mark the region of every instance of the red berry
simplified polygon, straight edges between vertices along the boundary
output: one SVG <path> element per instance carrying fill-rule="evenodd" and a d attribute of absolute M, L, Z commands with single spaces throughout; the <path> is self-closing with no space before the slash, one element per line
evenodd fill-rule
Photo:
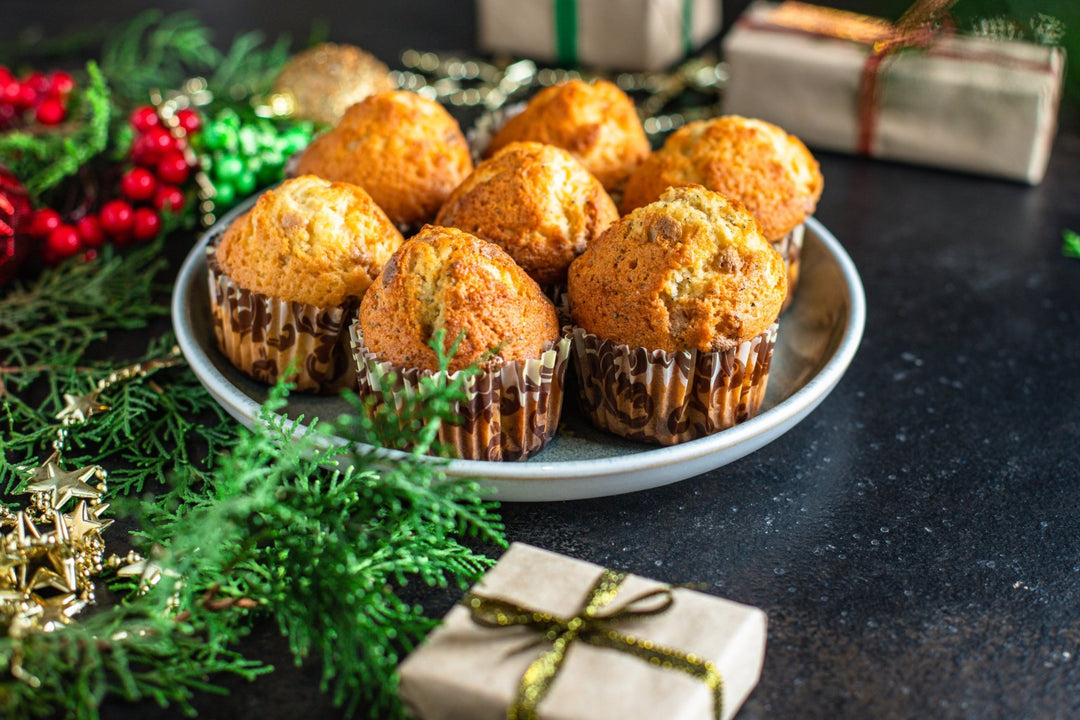
<path fill-rule="evenodd" d="M 37 210 L 34 214 L 28 231 L 30 235 L 43 238 L 62 225 L 62 219 L 58 212 L 50 208 L 42 208 Z"/>
<path fill-rule="evenodd" d="M 60 97 L 64 97 L 70 94 L 74 90 L 75 82 L 73 78 L 69 73 L 62 71 L 53 71 L 49 77 L 49 92 L 54 95 Z"/>
<path fill-rule="evenodd" d="M 88 262 L 92 261 L 98 257 L 98 253 L 96 249 L 91 248 L 85 251 L 82 257 L 84 262 Z"/>
<path fill-rule="evenodd" d="M 27 83 L 23 83 L 19 85 L 19 96 L 14 104 L 18 107 L 25 109 L 33 107 L 37 104 L 39 96 L 38 91 L 31 85 Z"/>
<path fill-rule="evenodd" d="M 7 66 L 0 65 L 0 85 L 5 85 L 9 82 L 15 78 Z"/>
<path fill-rule="evenodd" d="M 176 140 L 165 128 L 159 127 L 153 127 L 148 130 L 144 134 L 148 139 L 150 146 L 160 152 L 162 155 L 167 152 L 176 148 Z"/>
<path fill-rule="evenodd" d="M 56 256 L 62 259 L 76 254 L 81 248 L 81 239 L 75 228 L 69 225 L 61 225 L 49 233 L 46 239 L 46 245 Z"/>
<path fill-rule="evenodd" d="M 35 71 L 26 76 L 23 81 L 24 84 L 29 86 L 39 95 L 43 95 L 49 90 L 50 84 L 44 73 Z"/>
<path fill-rule="evenodd" d="M 181 185 L 187 180 L 189 173 L 189 167 L 187 161 L 181 153 L 177 152 L 171 152 L 164 156 L 157 165 L 156 169 L 156 173 L 159 179 L 167 183 L 177 185 Z"/>
<path fill-rule="evenodd" d="M 154 107 L 147 105 L 137 107 L 133 110 L 130 117 L 130 121 L 133 127 L 140 133 L 146 133 L 149 129 L 160 126 L 160 119 Z"/>
<path fill-rule="evenodd" d="M 183 209 L 185 197 L 182 191 L 177 187 L 170 185 L 160 185 L 155 195 L 153 205 L 159 211 L 163 212 L 178 213 Z"/>
<path fill-rule="evenodd" d="M 35 117 L 38 123 L 48 126 L 52 126 L 60 124 L 66 117 L 66 109 L 60 100 L 50 97 L 46 97 L 38 106 L 35 112 Z"/>
<path fill-rule="evenodd" d="M 96 215 L 87 215 L 76 222 L 76 229 L 82 239 L 84 245 L 90 248 L 100 247 L 105 241 L 105 233 L 100 221 Z"/>
<path fill-rule="evenodd" d="M 133 232 L 134 238 L 138 241 L 146 241 L 155 237 L 160 231 L 162 226 L 161 217 L 155 210 L 145 207 L 135 209 L 134 216 Z"/>
<path fill-rule="evenodd" d="M 176 116 L 180 127 L 181 127 L 189 134 L 197 132 L 201 128 L 202 124 L 201 118 L 197 112 L 189 108 L 185 108 L 177 112 Z"/>
<path fill-rule="evenodd" d="M 121 180 L 121 189 L 125 197 L 134 202 L 141 202 L 148 201 L 153 197 L 157 187 L 157 180 L 151 172 L 141 167 L 135 167 L 124 174 Z"/>
<path fill-rule="evenodd" d="M 118 240 L 132 230 L 134 215 L 131 205 L 122 200 L 114 200 L 105 204 L 100 210 L 99 219 L 102 229 L 119 244 L 123 244 Z"/>
<path fill-rule="evenodd" d="M 176 150 L 175 139 L 163 128 L 154 126 L 138 137 L 132 147 L 132 157 L 139 165 L 153 166 L 168 153 Z"/>
<path fill-rule="evenodd" d="M 18 105 L 20 99 L 21 85 L 16 79 L 11 79 L 0 88 L 0 101 L 14 106 Z"/>

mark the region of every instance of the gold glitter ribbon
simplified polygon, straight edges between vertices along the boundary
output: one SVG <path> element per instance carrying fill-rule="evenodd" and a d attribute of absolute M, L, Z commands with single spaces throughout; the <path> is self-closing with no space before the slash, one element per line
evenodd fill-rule
<path fill-rule="evenodd" d="M 474 621 L 486 627 L 527 627 L 539 631 L 553 646 L 531 663 L 522 676 L 515 701 L 507 709 L 507 720 L 538 720 L 537 708 L 550 689 L 571 646 L 577 641 L 630 654 L 658 668 L 685 673 L 706 683 L 713 695 L 713 719 L 720 720 L 723 714 L 723 678 L 712 663 L 693 654 L 658 645 L 649 640 L 618 631 L 615 626 L 621 620 L 657 615 L 667 611 L 674 601 L 669 585 L 643 592 L 625 601 L 621 609 L 610 610 L 626 574 L 604 569 L 585 599 L 582 610 L 578 615 L 566 618 L 521 607 L 499 599 L 468 593 L 461 603 L 471 610 Z M 659 598 L 660 603 L 652 607 L 647 601 Z"/>

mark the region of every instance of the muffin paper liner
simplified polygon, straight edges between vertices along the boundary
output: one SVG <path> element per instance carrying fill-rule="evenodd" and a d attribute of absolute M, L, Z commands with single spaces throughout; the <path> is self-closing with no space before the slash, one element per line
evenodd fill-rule
<path fill-rule="evenodd" d="M 731 427 L 754 416 L 764 400 L 772 355 L 779 324 L 775 322 L 767 331 L 726 352 L 668 352 L 628 346 L 603 339 L 578 327 L 572 329 L 574 367 L 582 409 L 597 427 L 634 441 L 671 445 L 702 437 Z"/>
<path fill-rule="evenodd" d="M 781 308 L 781 312 L 789 307 L 794 298 L 794 294 L 798 285 L 805 228 L 805 224 L 799 224 L 787 234 L 771 244 L 783 257 L 788 278 L 787 291 Z"/>
<path fill-rule="evenodd" d="M 355 313 L 356 302 L 340 307 L 326 308 L 278 299 L 240 287 L 225 272 L 216 258 L 216 247 L 212 243 L 207 249 L 209 288 L 214 328 L 219 348 L 236 368 L 258 381 L 273 385 L 293 364 L 294 373 L 289 377 L 299 391 L 334 395 L 341 390 L 355 385 L 355 370 L 350 358 L 346 325 Z"/>
<path fill-rule="evenodd" d="M 565 372 L 569 361 L 571 340 L 568 336 L 546 344 L 542 355 L 536 359 L 504 363 L 483 370 L 471 378 L 466 385 L 467 401 L 458 403 L 453 412 L 458 422 L 444 422 L 439 429 L 438 440 L 451 448 L 460 459 L 496 461 L 526 459 L 540 452 L 556 433 L 562 409 Z M 417 392 L 422 378 L 435 375 L 432 371 L 404 367 L 382 360 L 365 346 L 358 323 L 354 322 L 349 330 L 357 377 L 357 387 L 361 397 L 373 396 L 381 402 L 381 383 L 392 373 L 395 379 L 393 398 L 399 408 L 406 397 Z M 450 373 L 450 379 L 456 378 L 456 373 Z"/>

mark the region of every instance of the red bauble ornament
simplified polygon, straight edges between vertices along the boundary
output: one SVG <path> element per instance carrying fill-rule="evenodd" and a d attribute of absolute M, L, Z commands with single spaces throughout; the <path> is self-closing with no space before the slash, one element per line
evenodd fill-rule
<path fill-rule="evenodd" d="M 30 197 L 22 183 L 6 168 L 0 166 L 0 287 L 5 284 L 14 277 L 29 254 L 32 242 L 27 232 L 33 213 Z"/>

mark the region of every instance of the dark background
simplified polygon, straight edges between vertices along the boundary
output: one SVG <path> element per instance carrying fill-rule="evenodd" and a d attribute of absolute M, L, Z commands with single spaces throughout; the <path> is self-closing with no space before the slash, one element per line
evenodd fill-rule
<path fill-rule="evenodd" d="M 510 538 L 671 582 L 703 582 L 711 592 L 765 609 L 771 628 L 762 681 L 739 716 L 741 720 L 772 718 L 1080 718 L 1080 263 L 1060 255 L 1062 229 L 1080 230 L 1080 136 L 1069 108 L 1044 182 L 1039 186 L 818 152 L 827 186 L 816 215 L 844 244 L 862 275 L 868 302 L 867 328 L 859 353 L 839 386 L 809 418 L 772 444 L 735 463 L 675 485 L 626 496 L 571 503 L 505 505 L 502 511 Z M 359 44 L 394 66 L 403 48 L 468 51 L 475 45 L 471 2 L 220 2 L 155 3 L 165 11 L 193 8 L 226 45 L 236 32 L 260 28 L 271 38 L 286 31 L 301 45 L 316 27 L 326 39 Z M 312 668 L 293 668 L 273 628 L 261 628 L 246 649 L 281 668 L 251 685 L 232 683 L 230 696 L 199 699 L 203 717 L 260 718 L 333 717 Z M 73 29 L 89 30 L 144 10 L 147 3 L 4 0 L 0 41 L 13 41 L 34 27 L 49 36 Z M 104 717 L 177 716 L 143 706 L 112 705 Z M 873 11 L 896 18 L 903 4 L 891 3 Z M 439 613 L 454 599 L 445 593 L 432 599 Z M 727 2 L 726 23 L 747 3 Z"/>

